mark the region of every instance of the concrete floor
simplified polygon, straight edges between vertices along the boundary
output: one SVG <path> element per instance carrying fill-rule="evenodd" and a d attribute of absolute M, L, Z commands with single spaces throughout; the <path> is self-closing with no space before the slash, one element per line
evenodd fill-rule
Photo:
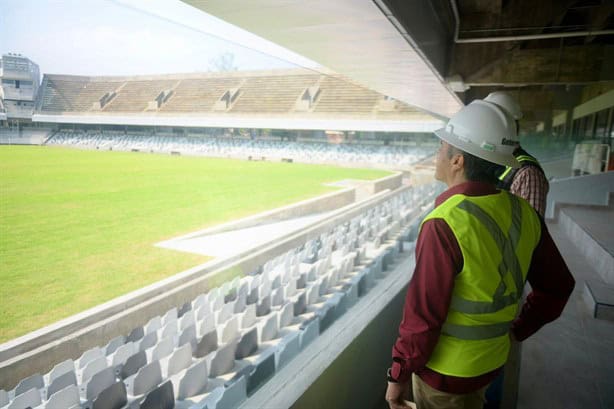
<path fill-rule="evenodd" d="M 559 319 L 543 328 L 536 334 L 523 343 L 521 374 L 519 384 L 519 392 L 518 409 L 559 408 L 610 409 L 614 407 L 614 322 L 594 319 L 582 298 L 584 281 L 599 279 L 591 264 L 557 224 L 549 224 L 549 230 L 576 280 L 576 286 L 567 306 Z"/>

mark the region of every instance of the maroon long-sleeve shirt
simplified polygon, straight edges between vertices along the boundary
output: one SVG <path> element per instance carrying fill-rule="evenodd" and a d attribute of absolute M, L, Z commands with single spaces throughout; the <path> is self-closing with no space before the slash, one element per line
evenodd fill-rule
<path fill-rule="evenodd" d="M 399 327 L 399 336 L 393 348 L 392 376 L 400 382 L 407 382 L 412 373 L 416 373 L 421 379 L 432 387 L 441 391 L 460 394 L 474 391 L 488 384 L 497 376 L 500 368 L 476 377 L 464 378 L 441 374 L 425 367 L 438 341 L 442 326 L 446 319 L 456 276 L 463 268 L 463 257 L 456 238 L 445 221 L 441 219 L 431 219 L 423 224 L 416 246 L 416 263 L 414 273 L 407 290 L 402 321 Z M 540 328 L 560 315 L 575 285 L 575 282 L 542 220 L 542 231 L 540 240 L 533 254 L 527 277 L 532 289 L 525 302 L 517 319 L 513 322 L 511 330 L 517 340 L 522 341 L 534 333 Z M 477 182 L 467 182 L 448 189 L 435 199 L 435 208 L 455 194 L 463 194 L 469 196 L 480 196 L 498 193 L 493 185 Z"/>

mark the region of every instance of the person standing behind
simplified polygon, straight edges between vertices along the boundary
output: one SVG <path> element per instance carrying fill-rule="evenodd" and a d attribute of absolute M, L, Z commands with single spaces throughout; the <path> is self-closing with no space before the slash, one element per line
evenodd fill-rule
<path fill-rule="evenodd" d="M 486 388 L 498 375 L 508 356 L 512 339 L 522 341 L 560 315 L 576 283 L 554 243 L 543 221 L 526 201 L 508 192 L 496 189 L 493 168 L 496 164 L 513 167 L 518 165 L 508 141 L 515 138 L 514 120 L 497 105 L 483 101 L 474 101 L 451 118 L 446 127 L 435 132 L 442 142 L 437 154 L 435 178 L 447 184 L 448 189 L 435 199 L 435 209 L 423 220 L 417 240 L 415 269 L 407 291 L 398 337 L 392 349 L 392 364 L 387 374 L 388 384 L 385 397 L 391 409 L 412 407 L 404 398 L 411 378 L 414 398 L 418 409 L 482 409 Z M 516 319 L 516 315 L 525 281 L 533 288 Z"/>
<path fill-rule="evenodd" d="M 515 141 L 513 155 L 520 164 L 520 168 L 516 169 L 509 166 L 505 167 L 498 176 L 499 180 L 498 187 L 508 191 L 521 197 L 528 201 L 539 214 L 544 218 L 547 196 L 549 189 L 549 183 L 542 168 L 537 159 L 521 148 L 519 141 L 516 137 Z M 518 136 L 519 126 L 519 121 L 522 117 L 522 113 L 518 104 L 510 95 L 504 92 L 492 92 L 483 100 L 493 103 L 497 105 L 509 113 L 514 119 L 516 123 L 516 133 Z"/>

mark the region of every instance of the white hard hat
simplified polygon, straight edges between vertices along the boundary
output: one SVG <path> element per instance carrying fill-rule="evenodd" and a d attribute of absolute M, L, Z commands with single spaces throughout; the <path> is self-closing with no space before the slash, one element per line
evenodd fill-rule
<path fill-rule="evenodd" d="M 515 120 L 505 111 L 495 104 L 480 100 L 475 100 L 463 108 L 450 119 L 444 128 L 434 131 L 435 135 L 458 149 L 490 162 L 516 168 L 520 165 L 513 155 L 516 138 Z"/>
<path fill-rule="evenodd" d="M 519 105 L 515 99 L 512 96 L 505 92 L 500 91 L 496 91 L 489 94 L 484 100 L 495 104 L 507 111 L 515 120 L 520 120 L 523 116 Z"/>

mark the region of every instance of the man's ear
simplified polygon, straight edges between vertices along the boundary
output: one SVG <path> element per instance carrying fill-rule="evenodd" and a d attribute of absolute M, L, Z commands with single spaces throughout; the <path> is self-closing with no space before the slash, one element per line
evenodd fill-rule
<path fill-rule="evenodd" d="M 451 164 L 453 169 L 463 169 L 464 167 L 464 156 L 460 153 L 456 153 L 452 156 L 451 160 Z"/>

